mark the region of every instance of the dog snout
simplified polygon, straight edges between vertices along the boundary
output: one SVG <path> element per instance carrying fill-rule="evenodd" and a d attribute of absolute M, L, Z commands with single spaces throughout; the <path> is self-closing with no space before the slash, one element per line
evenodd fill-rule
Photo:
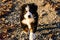
<path fill-rule="evenodd" d="M 28 15 L 28 18 L 31 18 L 31 15 Z"/>

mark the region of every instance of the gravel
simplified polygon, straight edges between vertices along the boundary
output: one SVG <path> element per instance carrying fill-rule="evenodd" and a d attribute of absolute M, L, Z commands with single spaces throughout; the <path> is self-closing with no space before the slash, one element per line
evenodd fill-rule
<path fill-rule="evenodd" d="M 23 29 L 21 28 L 20 21 L 20 8 L 22 4 L 29 3 L 34 3 L 38 6 L 38 10 L 37 11 L 39 15 L 38 25 L 37 30 L 35 34 L 36 34 L 36 39 L 34 40 L 60 40 L 60 14 L 59 11 L 60 13 L 59 9 L 60 11 L 59 7 L 60 9 L 60 0 L 36 0 L 38 1 L 34 0 L 28 0 L 30 1 L 26 0 L 0 0 L 0 40 L 29 40 L 28 37 L 30 36 L 23 33 L 22 35 L 21 33 Z M 58 15 L 57 13 L 58 13 L 59 13 Z"/>

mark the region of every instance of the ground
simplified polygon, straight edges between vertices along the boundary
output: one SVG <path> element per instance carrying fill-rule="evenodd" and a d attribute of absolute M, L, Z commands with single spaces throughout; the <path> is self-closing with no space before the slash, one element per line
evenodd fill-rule
<path fill-rule="evenodd" d="M 60 0 L 28 0 L 30 1 L 26 0 L 0 0 L 0 40 L 28 40 L 28 36 L 30 35 L 25 35 L 24 32 L 21 36 L 21 31 L 24 29 L 21 28 L 20 21 L 20 9 L 21 5 L 25 4 L 26 3 L 34 3 L 38 6 L 38 10 L 37 10 L 39 17 L 37 30 L 35 34 L 36 34 L 36 40 L 60 40 Z"/>

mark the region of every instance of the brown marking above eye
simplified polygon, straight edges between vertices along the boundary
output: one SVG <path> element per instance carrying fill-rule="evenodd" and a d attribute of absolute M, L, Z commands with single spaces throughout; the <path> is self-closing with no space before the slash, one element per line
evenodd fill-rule
<path fill-rule="evenodd" d="M 26 13 L 28 11 L 25 10 L 24 12 Z"/>
<path fill-rule="evenodd" d="M 26 10 L 26 12 L 27 12 L 27 11 Z"/>

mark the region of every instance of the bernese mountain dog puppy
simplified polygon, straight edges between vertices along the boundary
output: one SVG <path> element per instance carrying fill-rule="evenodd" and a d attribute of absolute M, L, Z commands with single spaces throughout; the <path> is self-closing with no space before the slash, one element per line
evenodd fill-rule
<path fill-rule="evenodd" d="M 29 30 L 29 40 L 34 40 L 36 35 L 35 34 L 35 33 L 37 29 L 38 19 L 37 6 L 37 5 L 33 3 L 31 3 L 27 4 L 29 3 L 25 4 L 22 5 L 20 11 L 21 9 L 20 20 L 22 29 L 23 27 L 23 31 L 24 33 L 28 33 Z"/>

